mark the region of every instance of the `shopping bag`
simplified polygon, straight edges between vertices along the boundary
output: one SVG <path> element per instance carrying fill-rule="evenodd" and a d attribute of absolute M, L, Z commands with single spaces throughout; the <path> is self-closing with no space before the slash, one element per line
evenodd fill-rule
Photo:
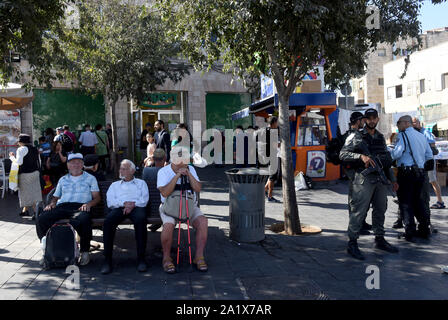
<path fill-rule="evenodd" d="M 19 165 L 15 162 L 13 160 L 11 167 L 11 169 L 9 175 L 9 189 L 13 191 L 17 191 L 18 189 L 18 177 Z"/>
<path fill-rule="evenodd" d="M 296 191 L 303 190 L 309 189 L 308 188 L 303 172 L 299 172 L 294 178 L 295 186 Z"/>

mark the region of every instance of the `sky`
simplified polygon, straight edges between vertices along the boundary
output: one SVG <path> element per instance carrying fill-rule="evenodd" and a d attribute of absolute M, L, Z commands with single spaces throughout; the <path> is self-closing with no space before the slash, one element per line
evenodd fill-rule
<path fill-rule="evenodd" d="M 448 1 L 437 5 L 433 5 L 430 0 L 425 0 L 420 12 L 421 16 L 420 17 L 420 21 L 422 24 L 422 31 L 430 30 L 435 28 L 448 27 Z"/>

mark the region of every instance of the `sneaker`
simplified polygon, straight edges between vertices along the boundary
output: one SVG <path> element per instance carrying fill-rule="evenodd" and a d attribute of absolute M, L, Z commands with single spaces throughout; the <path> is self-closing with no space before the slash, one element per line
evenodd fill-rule
<path fill-rule="evenodd" d="M 392 253 L 398 253 L 399 249 L 395 247 L 388 243 L 383 236 L 376 236 L 375 239 L 375 248 L 386 251 Z"/>
<path fill-rule="evenodd" d="M 365 258 L 361 251 L 360 251 L 356 240 L 350 240 L 348 243 L 347 252 L 356 259 L 361 260 L 365 260 Z"/>
<path fill-rule="evenodd" d="M 277 199 L 273 197 L 268 197 L 268 202 L 280 203 L 281 202 Z"/>
<path fill-rule="evenodd" d="M 79 260 L 79 264 L 80 266 L 84 266 L 87 265 L 90 261 L 90 257 L 89 252 L 81 252 L 80 258 Z"/>
<path fill-rule="evenodd" d="M 448 266 L 444 266 L 441 268 L 442 272 L 443 272 L 448 274 Z"/>

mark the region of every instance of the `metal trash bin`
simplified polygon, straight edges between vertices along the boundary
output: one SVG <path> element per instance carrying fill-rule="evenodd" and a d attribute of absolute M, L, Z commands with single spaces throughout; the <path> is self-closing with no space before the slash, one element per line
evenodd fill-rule
<path fill-rule="evenodd" d="M 232 169 L 225 172 L 229 182 L 229 204 L 230 226 L 230 238 L 235 241 L 240 242 L 257 242 L 265 239 L 265 200 L 264 187 L 269 176 L 267 175 L 260 175 L 258 168 L 245 168 L 243 169 Z"/>

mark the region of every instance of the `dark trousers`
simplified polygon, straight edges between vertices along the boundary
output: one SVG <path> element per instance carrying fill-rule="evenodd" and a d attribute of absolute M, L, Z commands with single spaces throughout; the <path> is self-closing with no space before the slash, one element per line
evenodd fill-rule
<path fill-rule="evenodd" d="M 95 154 L 95 147 L 93 146 L 89 147 L 85 146 L 81 146 L 81 150 L 80 150 L 83 156 L 87 155 L 88 154 Z"/>
<path fill-rule="evenodd" d="M 38 217 L 36 221 L 36 228 L 39 239 L 46 235 L 47 232 L 56 221 L 63 219 L 70 219 L 70 223 L 80 236 L 80 252 L 89 252 L 90 248 L 90 242 L 92 238 L 92 230 L 91 217 L 89 212 L 81 211 L 78 209 L 84 204 L 80 203 L 64 203 L 59 205 L 58 205 L 53 209 L 49 211 L 43 211 Z"/>
<path fill-rule="evenodd" d="M 146 250 L 147 234 L 147 225 L 146 208 L 142 207 L 135 207 L 130 214 L 126 215 L 123 214 L 123 208 L 112 209 L 108 214 L 104 222 L 103 231 L 104 253 L 106 260 L 110 262 L 112 259 L 113 249 L 113 245 L 116 229 L 119 224 L 127 218 L 128 218 L 133 222 L 137 247 L 137 256 L 138 260 L 144 260 Z"/>
<path fill-rule="evenodd" d="M 426 173 L 422 171 L 419 173 L 413 170 L 399 170 L 397 180 L 399 187 L 397 194 L 399 202 L 399 206 L 403 220 L 406 234 L 410 235 L 414 235 L 416 230 L 416 225 L 414 219 L 415 216 L 419 224 L 418 228 L 423 232 L 429 232 L 430 217 L 429 202 L 427 183 L 428 183 L 428 177 Z"/>

